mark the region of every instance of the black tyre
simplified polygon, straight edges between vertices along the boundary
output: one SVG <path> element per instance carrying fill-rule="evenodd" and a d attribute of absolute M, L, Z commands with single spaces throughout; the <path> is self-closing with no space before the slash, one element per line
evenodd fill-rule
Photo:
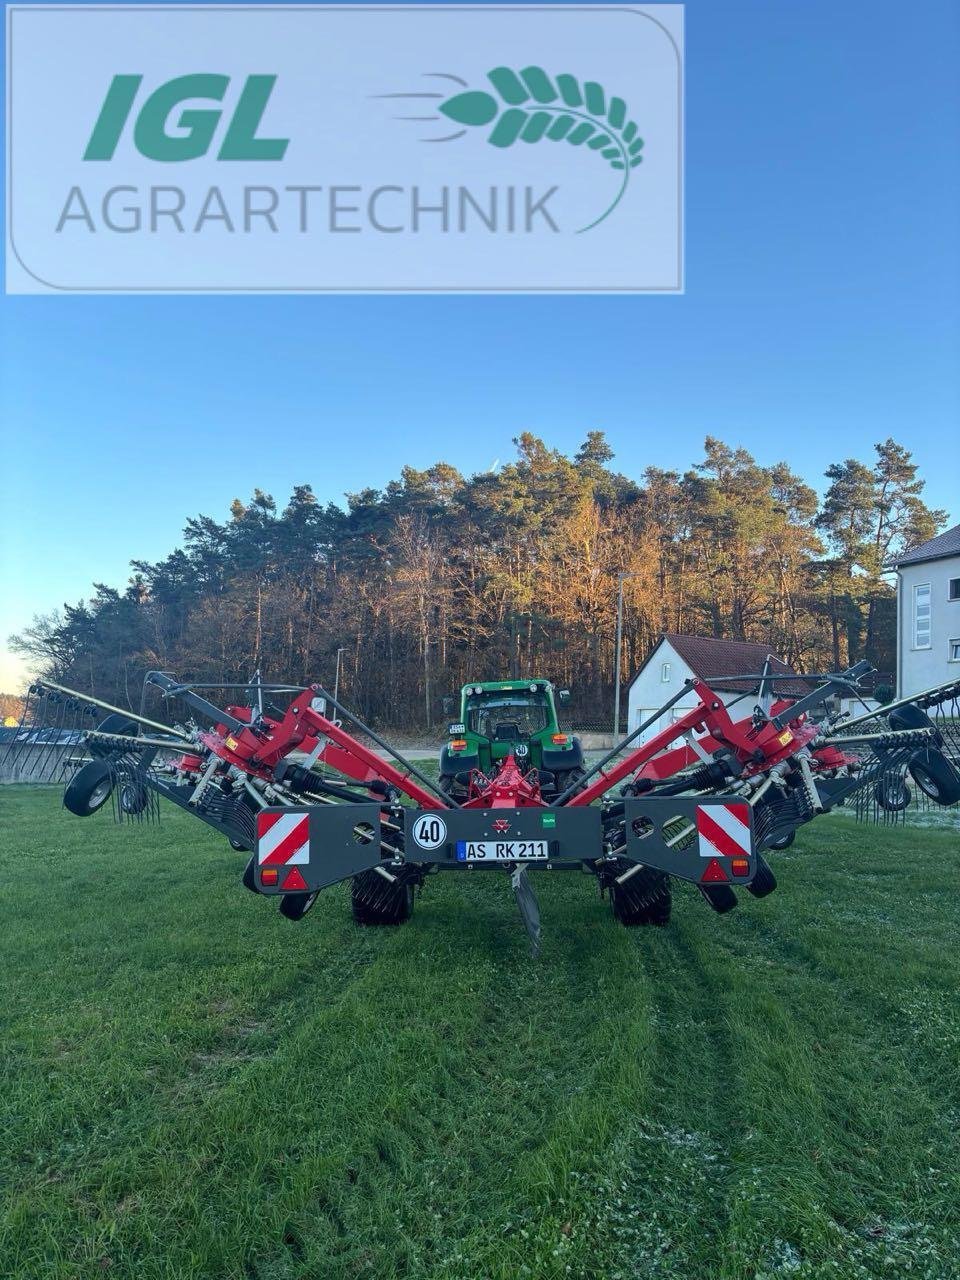
<path fill-rule="evenodd" d="M 281 915 L 292 921 L 299 921 L 310 911 L 315 904 L 319 896 L 319 891 L 314 893 L 288 894 L 281 896 L 279 910 Z"/>
<path fill-rule="evenodd" d="M 452 775 L 441 775 L 438 782 L 439 788 L 443 794 L 457 800 L 466 798 L 468 794 L 468 788 L 461 783 Z"/>
<path fill-rule="evenodd" d="M 669 923 L 672 906 L 672 896 L 669 878 L 665 873 L 644 867 L 620 885 L 614 880 L 610 885 L 610 899 L 612 912 L 615 919 L 626 927 L 651 926 L 663 927 Z"/>
<path fill-rule="evenodd" d="M 904 778 L 900 776 L 899 780 L 889 781 L 879 780 L 874 787 L 874 797 L 879 807 L 888 812 L 901 812 L 909 807 L 912 801 L 912 792 Z"/>
<path fill-rule="evenodd" d="M 747 887 L 749 892 L 756 898 L 764 898 L 777 888 L 777 880 L 770 866 L 762 857 L 757 856 L 757 870 L 753 879 Z M 794 833 L 790 833 L 791 841 Z"/>
<path fill-rule="evenodd" d="M 398 877 L 391 882 L 374 869 L 355 876 L 351 884 L 351 903 L 353 919 L 360 926 L 379 926 L 398 925 L 406 922 L 412 917 L 414 906 L 414 881 Z"/>
<path fill-rule="evenodd" d="M 766 848 L 777 851 L 781 851 L 787 849 L 794 843 L 796 835 L 796 831 L 790 831 L 783 835 L 775 838 L 766 842 Z"/>
<path fill-rule="evenodd" d="M 701 892 L 715 912 L 719 914 L 724 914 L 736 907 L 738 902 L 736 895 L 731 887 L 724 884 L 698 885 Z"/>
<path fill-rule="evenodd" d="M 583 778 L 586 772 L 583 768 L 575 767 L 566 771 L 557 771 L 555 774 L 555 791 L 558 796 L 566 791 L 569 786 Z"/>
<path fill-rule="evenodd" d="M 910 702 L 892 710 L 888 715 L 888 719 L 891 729 L 898 731 L 931 728 L 936 729 L 933 721 L 921 708 Z"/>
<path fill-rule="evenodd" d="M 121 735 L 125 737 L 135 737 L 139 730 L 138 723 L 119 713 L 110 713 L 96 728 L 95 732 Z M 115 756 L 133 748 L 131 743 L 92 743 L 89 748 L 92 755 L 98 757 Z"/>
<path fill-rule="evenodd" d="M 66 788 L 63 797 L 63 804 L 69 811 L 78 816 L 89 816 L 98 811 L 108 800 L 113 789 L 113 773 L 106 761 L 92 760 L 81 767 Z"/>
<path fill-rule="evenodd" d="M 954 805 L 960 798 L 960 775 L 944 754 L 935 748 L 929 747 L 917 752 L 910 761 L 908 768 L 911 775 L 918 788 L 933 801 L 942 806 Z"/>
<path fill-rule="evenodd" d="M 251 856 L 246 865 L 242 877 L 242 885 L 252 893 L 259 893 L 255 876 L 256 866 L 255 857 Z"/>
<path fill-rule="evenodd" d="M 124 814 L 133 816 L 141 814 L 147 807 L 149 802 L 149 794 L 146 787 L 142 783 L 127 779 L 121 783 L 118 797 L 120 808 Z"/>

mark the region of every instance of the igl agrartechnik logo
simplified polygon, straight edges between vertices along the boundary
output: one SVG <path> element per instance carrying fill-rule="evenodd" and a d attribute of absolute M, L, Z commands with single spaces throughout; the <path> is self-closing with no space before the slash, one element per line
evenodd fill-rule
<path fill-rule="evenodd" d="M 455 3 L 210 4 L 195 0 L 49 5 L 11 2 L 9 19 L 7 287 L 12 292 L 239 292 L 555 294 L 683 292 L 684 94 L 683 6 L 675 3 Z"/>
<path fill-rule="evenodd" d="M 299 182 L 210 185 L 198 193 L 167 181 L 146 186 L 120 181 L 97 191 L 79 184 L 70 187 L 55 224 L 57 234 L 73 225 L 123 234 L 164 230 L 196 233 L 215 227 L 229 232 L 280 231 L 285 222 L 300 232 L 397 234 L 428 229 L 445 233 L 478 230 L 493 233 L 561 232 L 560 218 L 554 206 L 558 185 L 541 188 L 513 181 L 475 191 L 468 185 L 444 185 L 429 190 L 417 182 L 364 185 L 348 182 Z M 642 163 L 643 140 L 623 98 L 609 94 L 599 82 L 529 66 L 517 71 L 501 65 L 486 73 L 490 88 L 478 89 L 453 73 L 424 73 L 430 87 L 420 91 L 370 94 L 369 99 L 418 100 L 432 111 L 397 116 L 401 121 L 455 123 L 462 128 L 420 141 L 445 144 L 485 129 L 484 143 L 500 150 L 550 141 L 597 154 L 620 179 L 605 191 L 598 182 L 598 215 L 576 232 L 589 231 L 606 221 L 625 197 L 632 172 Z M 185 165 L 214 153 L 216 161 L 275 164 L 286 159 L 291 138 L 267 135 L 266 115 L 279 77 L 275 74 L 248 74 L 242 81 L 232 109 L 225 108 L 232 77 L 217 73 L 190 73 L 147 87 L 143 75 L 123 73 L 112 77 L 84 148 L 83 162 L 121 167 L 125 141 L 140 158 L 164 166 Z M 585 163 L 584 183 L 597 181 Z"/>

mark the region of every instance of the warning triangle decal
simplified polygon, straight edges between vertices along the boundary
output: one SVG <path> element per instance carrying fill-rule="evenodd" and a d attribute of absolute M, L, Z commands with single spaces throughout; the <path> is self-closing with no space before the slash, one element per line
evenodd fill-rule
<path fill-rule="evenodd" d="M 308 886 L 303 876 L 298 867 L 292 867 L 288 872 L 282 883 L 281 888 L 286 891 L 303 890 L 307 890 Z"/>
<path fill-rule="evenodd" d="M 707 865 L 705 870 L 701 878 L 701 883 L 708 882 L 726 882 L 729 878 L 726 872 L 718 859 L 712 858 Z"/>

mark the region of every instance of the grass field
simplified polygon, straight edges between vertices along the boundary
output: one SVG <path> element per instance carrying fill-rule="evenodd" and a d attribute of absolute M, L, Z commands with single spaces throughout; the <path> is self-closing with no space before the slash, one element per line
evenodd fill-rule
<path fill-rule="evenodd" d="M 537 876 L 545 933 L 542 960 L 531 961 L 506 878 L 443 876 L 430 881 L 409 927 L 364 931 L 351 924 L 346 888 L 330 889 L 300 926 L 239 888 L 242 858 L 206 828 L 166 809 L 161 828 L 115 828 L 107 815 L 75 820 L 60 808 L 58 790 L 2 788 L 0 1190 L 0 1275 L 6 1278 L 155 1278 L 493 1280 L 815 1277 L 960 1277 L 960 843 L 955 832 L 870 829 L 839 818 L 815 822 L 777 862 L 781 890 L 719 919 L 691 891 L 678 893 L 670 929 L 628 931 L 614 924 L 589 879 Z"/>

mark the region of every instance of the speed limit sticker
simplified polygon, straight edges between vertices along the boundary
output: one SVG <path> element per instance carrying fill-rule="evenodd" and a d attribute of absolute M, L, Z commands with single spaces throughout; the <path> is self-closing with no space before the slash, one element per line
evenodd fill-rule
<path fill-rule="evenodd" d="M 424 850 L 432 851 L 444 844 L 447 838 L 447 829 L 446 824 L 442 818 L 434 814 L 425 814 L 414 822 L 412 833 L 415 843 Z"/>

